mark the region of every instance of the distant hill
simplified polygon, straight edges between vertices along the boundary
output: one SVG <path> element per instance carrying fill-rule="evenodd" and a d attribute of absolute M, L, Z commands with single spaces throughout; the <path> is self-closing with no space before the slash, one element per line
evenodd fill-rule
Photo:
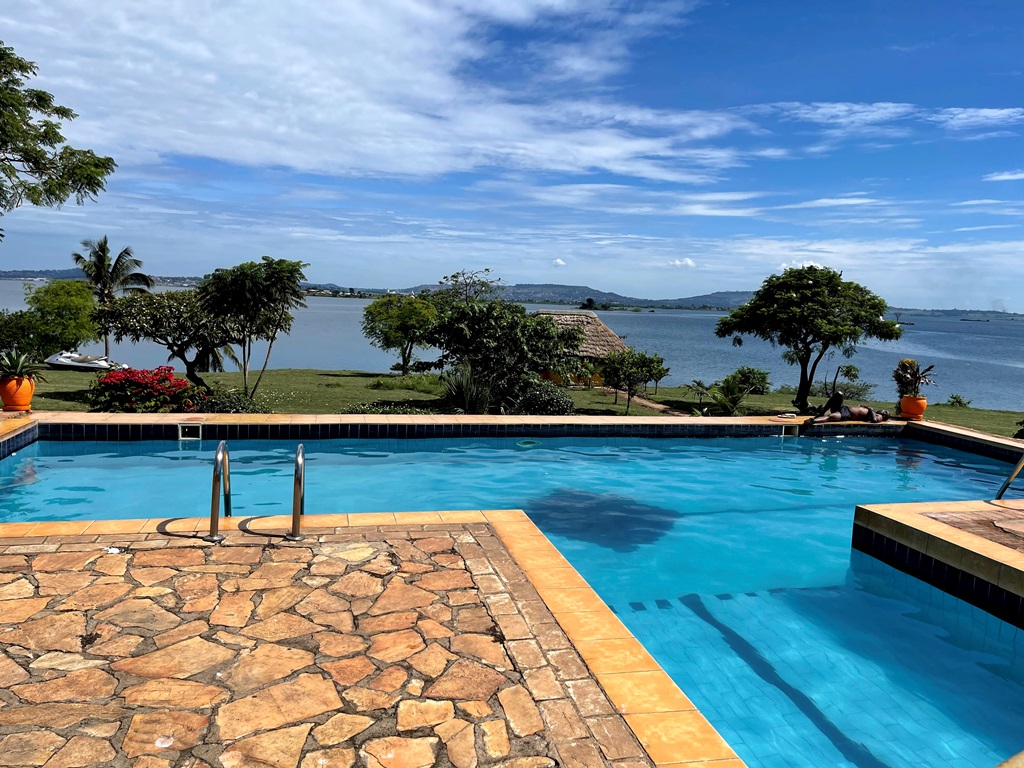
<path fill-rule="evenodd" d="M 643 299 L 600 290 L 587 286 L 577 286 L 554 284 L 514 284 L 500 287 L 500 295 L 506 300 L 528 303 L 580 305 L 592 298 L 596 304 L 625 307 L 663 307 L 731 309 L 741 305 L 750 299 L 753 293 L 748 291 L 718 292 L 691 297 L 664 299 Z M 436 284 L 417 286 L 400 291 L 404 293 L 417 293 L 424 290 L 434 291 L 440 287 Z"/>

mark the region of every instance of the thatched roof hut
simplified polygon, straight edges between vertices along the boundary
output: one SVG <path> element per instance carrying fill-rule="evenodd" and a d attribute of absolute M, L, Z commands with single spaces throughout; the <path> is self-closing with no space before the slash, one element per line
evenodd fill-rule
<path fill-rule="evenodd" d="M 626 350 L 628 346 L 590 310 L 537 310 L 533 315 L 550 318 L 560 330 L 577 326 L 583 328 L 584 338 L 578 356 L 587 360 L 595 360 L 603 357 L 611 352 Z"/>

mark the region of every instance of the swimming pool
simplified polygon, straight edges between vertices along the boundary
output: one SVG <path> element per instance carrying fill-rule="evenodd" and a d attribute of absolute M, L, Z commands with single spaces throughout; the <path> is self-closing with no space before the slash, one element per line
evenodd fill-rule
<path fill-rule="evenodd" d="M 991 498 L 1008 470 L 1004 463 L 914 441 L 764 438 L 691 440 L 416 440 L 307 442 L 307 510 L 327 512 L 523 508 L 677 681 L 751 768 L 783 766 L 984 766 L 988 768 L 1024 747 L 1024 633 L 849 548 L 853 509 L 857 503 Z M 96 443 L 40 441 L 0 463 L 0 502 L 5 520 L 203 516 L 208 513 L 212 443 Z M 231 446 L 235 515 L 279 514 L 289 510 L 294 442 L 235 442 Z"/>

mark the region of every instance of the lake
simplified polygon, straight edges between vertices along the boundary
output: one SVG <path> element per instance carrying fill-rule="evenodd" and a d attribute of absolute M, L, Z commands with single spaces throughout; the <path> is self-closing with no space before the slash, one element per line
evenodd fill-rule
<path fill-rule="evenodd" d="M 923 391 L 932 402 L 944 402 L 952 392 L 961 395 L 975 407 L 1024 411 L 1024 321 L 1017 319 L 967 322 L 954 318 L 914 317 L 898 342 L 869 341 L 862 344 L 850 362 L 860 367 L 862 379 L 878 385 L 874 397 L 880 400 L 895 399 L 895 387 L 890 374 L 901 357 L 914 357 L 924 366 L 935 364 L 936 385 Z M 770 371 L 772 386 L 798 383 L 798 370 L 780 360 L 780 351 L 758 340 L 748 338 L 740 349 L 714 335 L 714 326 L 723 313 L 683 310 L 597 312 L 603 321 L 633 347 L 662 354 L 671 372 L 661 385 L 676 386 L 697 378 L 710 383 L 745 365 Z M 397 358 L 370 346 L 360 331 L 362 312 L 369 300 L 309 297 L 307 308 L 296 311 L 291 335 L 276 342 L 269 366 L 275 368 L 349 369 L 376 372 L 387 371 Z M 113 345 L 112 358 L 135 367 L 153 367 L 166 364 L 167 351 L 152 343 Z M 0 281 L 0 308 L 24 309 L 22 281 Z M 818 371 L 831 377 L 837 365 L 848 362 L 839 355 L 823 362 Z M 82 353 L 101 354 L 102 344 L 82 348 Z M 265 347 L 260 350 L 256 366 L 261 365 Z M 546 305 L 525 305 L 532 310 Z"/>

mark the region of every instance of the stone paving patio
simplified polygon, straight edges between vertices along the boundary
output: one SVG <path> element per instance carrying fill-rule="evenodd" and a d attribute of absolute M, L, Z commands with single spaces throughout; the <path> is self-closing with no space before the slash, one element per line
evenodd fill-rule
<path fill-rule="evenodd" d="M 523 573 L 486 524 L 313 529 L 302 543 L 232 532 L 220 547 L 203 543 L 192 531 L 5 539 L 0 548 L 0 766 L 183 768 L 266 766 L 277 768 L 415 768 L 422 766 L 533 768 L 556 766 L 640 768 L 653 765 Z"/>

